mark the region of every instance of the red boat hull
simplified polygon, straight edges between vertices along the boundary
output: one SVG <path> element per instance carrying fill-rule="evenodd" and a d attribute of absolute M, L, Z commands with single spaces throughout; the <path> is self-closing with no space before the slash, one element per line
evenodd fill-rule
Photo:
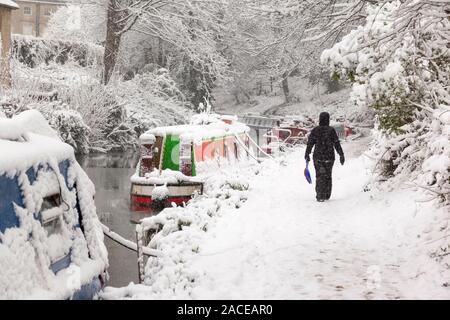
<path fill-rule="evenodd" d="M 156 186 L 152 185 L 133 184 L 131 188 L 130 201 L 130 207 L 131 211 L 140 212 L 153 212 L 168 207 L 172 207 L 174 203 L 177 206 L 182 206 L 192 199 L 194 194 L 203 194 L 203 183 L 192 183 L 176 185 L 167 185 L 169 192 L 168 197 L 163 200 L 155 200 L 152 198 L 151 191 Z"/>

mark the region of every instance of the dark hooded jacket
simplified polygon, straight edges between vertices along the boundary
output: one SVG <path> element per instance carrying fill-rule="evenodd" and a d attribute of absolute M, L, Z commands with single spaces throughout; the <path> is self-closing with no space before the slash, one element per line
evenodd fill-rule
<path fill-rule="evenodd" d="M 322 161 L 327 160 L 335 160 L 334 148 L 337 152 L 343 158 L 344 154 L 341 146 L 336 132 L 334 128 L 329 126 L 330 122 L 330 115 L 326 112 L 322 112 L 319 117 L 319 126 L 315 127 L 311 132 L 309 136 L 306 150 L 305 154 L 305 158 L 308 158 L 311 152 L 313 147 L 314 147 L 313 159 Z"/>

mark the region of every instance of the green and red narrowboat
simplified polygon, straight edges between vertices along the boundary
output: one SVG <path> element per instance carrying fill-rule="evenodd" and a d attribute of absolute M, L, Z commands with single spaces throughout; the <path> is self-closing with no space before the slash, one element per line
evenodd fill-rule
<path fill-rule="evenodd" d="M 165 207 L 187 203 L 194 195 L 203 193 L 203 177 L 220 167 L 229 165 L 248 158 L 250 150 L 249 127 L 237 121 L 237 117 L 201 114 L 194 118 L 194 124 L 153 128 L 140 136 L 140 159 L 135 173 L 131 178 L 131 211 L 149 212 Z"/>

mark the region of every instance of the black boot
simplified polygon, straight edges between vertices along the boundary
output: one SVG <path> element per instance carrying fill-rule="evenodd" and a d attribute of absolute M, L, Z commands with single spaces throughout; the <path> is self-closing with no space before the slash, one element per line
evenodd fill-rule
<path fill-rule="evenodd" d="M 329 160 L 325 161 L 316 160 L 314 163 L 316 174 L 316 197 L 318 202 L 322 202 L 330 199 L 332 188 L 332 170 L 334 162 L 333 160 Z"/>

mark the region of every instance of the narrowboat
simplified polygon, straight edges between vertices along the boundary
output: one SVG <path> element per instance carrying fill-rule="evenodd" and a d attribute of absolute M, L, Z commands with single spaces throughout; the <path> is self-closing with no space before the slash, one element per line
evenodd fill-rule
<path fill-rule="evenodd" d="M 316 124 L 310 117 L 286 117 L 279 125 L 268 130 L 267 134 L 265 134 L 266 141 L 266 145 L 261 148 L 268 154 L 273 154 L 280 151 L 283 151 L 285 147 L 290 147 L 301 144 L 306 144 L 309 133 Z M 352 128 L 343 122 L 336 121 L 329 124 L 335 129 L 340 140 L 346 139 L 348 136 L 352 135 Z"/>
<path fill-rule="evenodd" d="M 139 212 L 150 212 L 170 206 L 177 205 L 182 205 L 188 202 L 192 197 L 203 193 L 203 176 L 219 168 L 248 158 L 252 152 L 250 145 L 249 134 L 250 128 L 244 124 L 237 121 L 237 117 L 209 114 L 201 114 L 193 117 L 192 123 L 188 125 L 183 125 L 153 128 L 140 136 L 140 159 L 135 173 L 131 178 L 131 210 Z"/>
<path fill-rule="evenodd" d="M 92 299 L 103 289 L 107 274 L 108 258 L 100 222 L 97 216 L 93 197 L 95 188 L 92 183 L 76 161 L 73 148 L 62 142 L 40 113 L 36 111 L 26 111 L 10 119 L 0 118 L 0 299 Z"/>

